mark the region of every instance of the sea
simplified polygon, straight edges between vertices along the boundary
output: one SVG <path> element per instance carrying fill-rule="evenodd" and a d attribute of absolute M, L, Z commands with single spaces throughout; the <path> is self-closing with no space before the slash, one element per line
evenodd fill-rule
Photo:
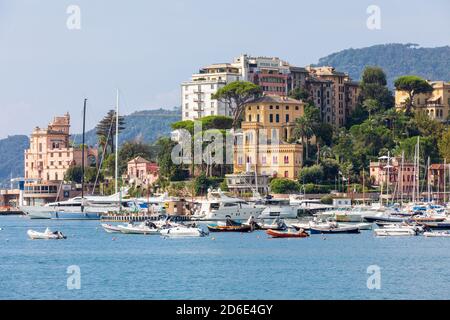
<path fill-rule="evenodd" d="M 49 300 L 54 299 L 134 299 L 157 300 L 174 299 L 184 300 L 197 299 L 239 300 L 254 299 L 285 299 L 289 300 L 346 299 L 450 299 L 450 238 L 400 237 L 375 237 L 372 231 L 363 231 L 359 234 L 337 235 L 313 235 L 309 238 L 287 239 L 271 239 L 262 231 L 247 233 L 212 233 L 206 238 L 166 239 L 160 236 L 109 234 L 102 229 L 99 221 L 77 221 L 31 220 L 23 216 L 0 217 L 0 300 L 29 299 Z M 27 229 L 44 231 L 46 227 L 61 231 L 68 237 L 64 240 L 30 240 L 27 235 Z"/>

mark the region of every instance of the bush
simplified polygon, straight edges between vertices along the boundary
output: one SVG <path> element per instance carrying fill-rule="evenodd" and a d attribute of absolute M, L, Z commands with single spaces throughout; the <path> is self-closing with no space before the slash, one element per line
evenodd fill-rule
<path fill-rule="evenodd" d="M 335 181 L 335 177 L 338 176 L 339 170 L 339 163 L 337 160 L 333 159 L 326 159 L 322 160 L 321 165 L 323 169 L 323 180 L 329 182 L 333 182 Z"/>
<path fill-rule="evenodd" d="M 297 192 L 300 190 L 300 186 L 298 182 L 286 179 L 274 178 L 270 183 L 270 188 L 272 193 L 281 194 L 285 194 L 290 193 Z"/>
<path fill-rule="evenodd" d="M 314 183 L 318 184 L 322 182 L 324 175 L 324 170 L 322 166 L 320 165 L 314 165 L 310 167 L 305 167 L 300 171 L 299 176 L 299 181 L 302 183 Z"/>
<path fill-rule="evenodd" d="M 312 194 L 310 193 L 322 194 L 329 193 L 334 187 L 335 186 L 327 185 L 319 185 L 310 183 L 304 185 L 304 192 L 307 193 Z"/>
<path fill-rule="evenodd" d="M 329 205 L 333 204 L 333 197 L 331 195 L 327 195 L 321 198 L 321 203 L 325 204 L 329 204 Z"/>

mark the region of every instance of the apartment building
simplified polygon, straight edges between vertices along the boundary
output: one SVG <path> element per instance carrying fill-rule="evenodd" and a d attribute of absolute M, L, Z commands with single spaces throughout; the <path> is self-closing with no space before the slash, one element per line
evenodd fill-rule
<path fill-rule="evenodd" d="M 414 96 L 413 107 L 413 111 L 423 112 L 430 116 L 430 118 L 444 122 L 448 121 L 450 113 L 450 83 L 442 81 L 428 81 L 433 88 L 432 92 L 424 94 L 418 94 Z M 404 109 L 409 96 L 406 91 L 395 90 L 395 105 L 398 111 Z"/>
<path fill-rule="evenodd" d="M 389 189 L 398 191 L 396 193 L 402 192 L 406 196 L 412 195 L 416 179 L 415 165 L 413 163 L 404 161 L 402 165 L 401 158 L 391 157 L 388 165 L 387 160 L 382 160 L 375 162 L 370 162 L 370 177 L 373 185 L 378 186 L 383 186 L 385 190 L 389 182 Z"/>

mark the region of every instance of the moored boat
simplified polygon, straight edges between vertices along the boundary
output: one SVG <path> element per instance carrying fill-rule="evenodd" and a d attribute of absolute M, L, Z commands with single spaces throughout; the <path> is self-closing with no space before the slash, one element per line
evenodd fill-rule
<path fill-rule="evenodd" d="M 375 229 L 374 232 L 376 236 L 415 236 L 417 235 L 417 231 L 412 228 L 399 227 L 395 228 L 391 227 L 393 228 L 389 228 Z"/>
<path fill-rule="evenodd" d="M 143 222 L 137 225 L 130 224 L 124 225 L 119 225 L 118 227 L 121 233 L 128 234 L 133 234 L 154 235 L 158 235 L 160 234 L 160 230 L 156 227 L 156 225 L 148 221 Z"/>
<path fill-rule="evenodd" d="M 177 227 L 160 230 L 160 234 L 165 237 L 203 237 L 208 235 L 209 234 L 200 228 L 192 227 L 181 226 L 177 226 Z"/>
<path fill-rule="evenodd" d="M 294 230 L 290 228 L 284 231 L 275 230 L 269 229 L 265 232 L 273 238 L 302 238 L 309 237 L 309 234 L 302 229 L 298 231 Z"/>
<path fill-rule="evenodd" d="M 108 233 L 120 233 L 121 231 L 119 227 L 117 226 L 112 225 L 104 223 L 101 224 L 101 225 L 104 230 Z"/>
<path fill-rule="evenodd" d="M 450 232 L 424 232 L 423 236 L 424 235 L 426 237 L 450 237 Z"/>
<path fill-rule="evenodd" d="M 310 233 L 313 234 L 347 234 L 352 233 L 352 234 L 356 233 L 360 233 L 360 229 L 357 227 L 351 226 L 345 227 L 341 227 L 337 226 L 339 227 L 311 227 L 310 229 Z"/>
<path fill-rule="evenodd" d="M 40 232 L 33 230 L 28 230 L 27 233 L 30 239 L 34 240 L 37 239 L 43 239 L 48 240 L 50 239 L 55 240 L 62 239 L 66 239 L 66 235 L 65 237 L 60 231 L 56 231 L 52 232 L 48 227 L 44 232 Z"/>

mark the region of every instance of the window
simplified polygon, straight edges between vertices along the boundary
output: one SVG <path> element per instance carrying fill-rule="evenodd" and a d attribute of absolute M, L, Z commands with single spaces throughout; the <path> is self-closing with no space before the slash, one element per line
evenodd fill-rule
<path fill-rule="evenodd" d="M 279 114 L 276 114 L 276 122 L 279 123 L 280 119 Z"/>
<path fill-rule="evenodd" d="M 262 156 L 262 161 L 261 159 L 262 164 L 266 164 L 267 161 L 266 156 Z"/>
<path fill-rule="evenodd" d="M 248 121 L 251 122 L 252 121 L 252 117 L 251 113 L 248 117 Z"/>
<path fill-rule="evenodd" d="M 278 157 L 277 156 L 273 156 L 272 163 L 274 164 L 278 164 Z"/>
<path fill-rule="evenodd" d="M 284 156 L 284 164 L 289 164 L 289 156 Z"/>
<path fill-rule="evenodd" d="M 185 117 L 189 117 L 189 112 L 185 112 Z"/>
<path fill-rule="evenodd" d="M 270 114 L 269 117 L 269 122 L 272 123 L 273 121 L 273 114 Z"/>
<path fill-rule="evenodd" d="M 287 178 L 289 177 L 289 172 L 287 171 L 284 172 L 284 177 Z"/>
<path fill-rule="evenodd" d="M 260 116 L 261 115 L 257 114 L 257 119 L 256 117 L 257 120 L 255 121 L 260 122 Z"/>

